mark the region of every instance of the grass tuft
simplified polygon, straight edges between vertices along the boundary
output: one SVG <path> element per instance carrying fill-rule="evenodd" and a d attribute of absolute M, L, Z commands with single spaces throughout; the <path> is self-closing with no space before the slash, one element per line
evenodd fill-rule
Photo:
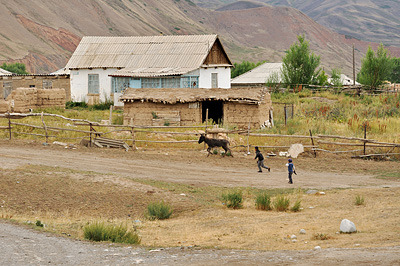
<path fill-rule="evenodd" d="M 365 203 L 364 197 L 360 195 L 356 195 L 355 198 L 355 205 L 358 206 L 364 205 Z"/>
<path fill-rule="evenodd" d="M 171 206 L 163 202 L 152 202 L 154 203 L 150 203 L 147 208 L 147 215 L 148 219 L 153 220 L 160 220 L 167 219 L 172 215 L 173 211 Z"/>
<path fill-rule="evenodd" d="M 293 212 L 299 212 L 301 209 L 301 200 L 298 199 L 292 207 L 291 210 Z"/>
<path fill-rule="evenodd" d="M 256 197 L 255 206 L 256 204 L 256 209 L 260 210 L 264 210 L 267 211 L 272 209 L 271 206 L 271 199 L 268 193 L 264 192 L 260 192 Z"/>
<path fill-rule="evenodd" d="M 121 224 L 120 226 L 108 225 L 99 222 L 95 222 L 84 227 L 84 238 L 93 241 L 110 241 L 116 243 L 139 244 L 141 241 L 141 239 L 136 232 L 132 232 L 128 231 L 127 227 Z"/>
<path fill-rule="evenodd" d="M 222 197 L 223 202 L 225 203 L 228 208 L 237 209 L 239 209 L 243 207 L 243 195 L 242 191 L 237 190 L 235 191 L 231 191 L 223 194 Z"/>
<path fill-rule="evenodd" d="M 287 211 L 289 208 L 290 201 L 289 198 L 288 198 L 283 195 L 280 195 L 276 197 L 274 203 L 274 207 L 276 211 Z"/>

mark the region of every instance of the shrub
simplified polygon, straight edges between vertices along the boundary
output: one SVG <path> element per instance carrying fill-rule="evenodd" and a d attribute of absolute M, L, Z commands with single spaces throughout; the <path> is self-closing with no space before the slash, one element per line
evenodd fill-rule
<path fill-rule="evenodd" d="M 280 196 L 277 196 L 274 202 L 274 207 L 276 211 L 284 211 L 288 210 L 290 202 L 290 200 L 283 195 L 278 195 Z"/>
<path fill-rule="evenodd" d="M 137 233 L 128 231 L 126 226 L 122 225 L 117 226 L 111 225 L 105 225 L 104 223 L 97 222 L 84 226 L 84 238 L 93 241 L 109 241 L 117 243 L 139 244 L 141 240 Z"/>
<path fill-rule="evenodd" d="M 299 212 L 301 208 L 301 200 L 297 200 L 291 209 L 291 211 L 295 212 Z"/>
<path fill-rule="evenodd" d="M 163 202 L 152 202 L 154 203 L 150 203 L 147 208 L 147 213 L 148 219 L 153 220 L 159 219 L 157 220 L 167 219 L 172 215 L 173 211 L 170 205 L 167 204 Z"/>
<path fill-rule="evenodd" d="M 40 220 L 36 220 L 35 226 L 36 225 L 38 227 L 44 227 L 44 225 Z"/>
<path fill-rule="evenodd" d="M 269 195 L 265 192 L 264 192 L 257 194 L 255 205 L 256 205 L 256 209 L 263 210 L 271 210 L 271 199 Z"/>
<path fill-rule="evenodd" d="M 87 103 L 83 101 L 84 102 L 77 102 L 70 101 L 66 102 L 66 109 L 81 108 L 86 108 L 88 107 Z"/>
<path fill-rule="evenodd" d="M 213 152 L 214 155 L 217 155 L 218 154 L 218 150 L 216 149 L 214 149 Z"/>
<path fill-rule="evenodd" d="M 316 233 L 313 235 L 313 239 L 316 240 L 327 240 L 332 238 L 328 235 L 323 233 Z"/>
<path fill-rule="evenodd" d="M 222 195 L 222 199 L 228 208 L 237 209 L 238 209 L 242 208 L 243 204 L 243 198 L 242 191 L 231 191 L 233 192 L 229 192 Z"/>
<path fill-rule="evenodd" d="M 355 200 L 355 205 L 360 206 L 360 205 L 364 205 L 365 204 L 364 199 L 364 197 L 359 195 L 356 195 Z"/>

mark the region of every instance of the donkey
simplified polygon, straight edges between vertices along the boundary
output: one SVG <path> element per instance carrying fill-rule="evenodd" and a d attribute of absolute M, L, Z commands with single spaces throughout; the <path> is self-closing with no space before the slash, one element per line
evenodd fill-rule
<path fill-rule="evenodd" d="M 211 153 L 211 149 L 215 147 L 222 147 L 225 151 L 226 154 L 228 150 L 232 156 L 232 153 L 228 146 L 229 146 L 229 141 L 225 139 L 218 139 L 208 138 L 204 135 L 206 134 L 201 134 L 199 139 L 198 142 L 199 144 L 203 142 L 205 142 L 208 146 L 207 150 L 208 152 L 207 158 Z"/>

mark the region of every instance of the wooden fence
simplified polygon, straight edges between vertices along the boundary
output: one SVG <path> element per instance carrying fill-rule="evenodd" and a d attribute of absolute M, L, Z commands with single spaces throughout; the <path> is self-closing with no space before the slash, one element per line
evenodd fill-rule
<path fill-rule="evenodd" d="M 39 113 L 29 113 L 25 114 L 15 113 L 8 113 L 6 114 L 0 114 L 0 121 L 6 118 L 6 126 L 0 126 L 0 130 L 6 131 L 5 137 L 11 140 L 18 135 L 29 135 L 45 139 L 46 144 L 51 139 L 58 140 L 79 140 L 88 137 L 89 139 L 88 143 L 91 147 L 96 139 L 102 138 L 103 141 L 108 140 L 109 147 L 118 142 L 128 142 L 134 150 L 138 143 L 163 143 L 168 145 L 172 145 L 182 143 L 196 143 L 200 134 L 204 132 L 217 134 L 216 130 L 207 125 L 189 126 L 151 126 L 129 125 L 106 125 L 82 119 L 74 119 L 55 114 Z M 259 139 L 277 138 L 296 139 L 296 143 L 300 143 L 316 157 L 318 152 L 322 152 L 338 154 L 343 153 L 353 153 L 353 158 L 357 158 L 387 156 L 396 156 L 400 154 L 394 152 L 396 148 L 400 148 L 400 143 L 388 143 L 366 138 L 366 127 L 365 129 L 364 138 L 349 137 L 332 135 L 317 135 L 313 136 L 310 129 L 310 135 L 295 135 L 265 134 L 252 131 L 249 126 L 247 130 L 223 130 L 223 133 L 231 137 L 246 136 L 246 143 L 239 143 L 231 147 L 232 149 L 245 148 L 249 153 L 250 147 L 256 146 L 275 150 L 280 149 L 288 149 L 291 145 L 267 145 Z M 138 136 L 140 133 L 175 136 L 174 140 L 168 140 L 140 139 Z M 46 117 L 61 119 L 68 122 L 64 127 L 50 125 L 49 121 L 45 121 Z M 40 117 L 40 125 L 35 125 L 19 122 L 15 122 L 29 117 Z M 60 132 L 75 132 L 81 134 L 79 137 L 64 137 L 60 136 Z M 109 134 L 125 132 L 122 138 L 115 139 L 103 138 Z M 194 139 L 180 140 L 175 139 L 180 136 L 192 136 Z M 197 129 L 197 131 L 183 132 L 179 132 L 180 129 Z M 367 153 L 368 150 L 380 150 L 380 153 Z M 27 128 L 30 132 L 16 130 L 22 127 Z M 355 147 L 355 149 L 347 150 L 341 150 L 345 147 Z M 44 133 L 31 133 L 35 130 L 39 130 Z M 381 149 L 387 149 L 384 153 Z M 72 126 L 78 128 L 67 128 Z M 251 137 L 252 143 L 249 142 Z"/>

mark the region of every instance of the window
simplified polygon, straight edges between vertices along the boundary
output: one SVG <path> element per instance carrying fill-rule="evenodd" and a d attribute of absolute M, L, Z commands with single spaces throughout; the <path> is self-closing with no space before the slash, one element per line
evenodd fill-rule
<path fill-rule="evenodd" d="M 199 78 L 198 76 L 185 76 L 181 78 L 182 84 L 181 88 L 198 88 Z"/>
<path fill-rule="evenodd" d="M 161 79 L 159 78 L 143 78 L 142 81 L 142 88 L 161 88 Z"/>
<path fill-rule="evenodd" d="M 112 91 L 115 93 L 120 93 L 129 86 L 130 78 L 122 77 L 112 77 Z"/>
<path fill-rule="evenodd" d="M 99 94 L 99 75 L 97 74 L 88 74 L 88 93 L 91 94 Z"/>
<path fill-rule="evenodd" d="M 180 78 L 162 78 L 161 81 L 161 87 L 164 88 L 180 88 Z"/>
<path fill-rule="evenodd" d="M 52 89 L 52 80 L 43 80 L 43 89 Z"/>
<path fill-rule="evenodd" d="M 218 73 L 213 73 L 211 74 L 211 78 L 212 84 L 211 82 L 212 88 L 218 88 Z"/>
<path fill-rule="evenodd" d="M 6 99 L 11 92 L 12 90 L 12 81 L 3 81 L 3 85 L 4 99 Z"/>

